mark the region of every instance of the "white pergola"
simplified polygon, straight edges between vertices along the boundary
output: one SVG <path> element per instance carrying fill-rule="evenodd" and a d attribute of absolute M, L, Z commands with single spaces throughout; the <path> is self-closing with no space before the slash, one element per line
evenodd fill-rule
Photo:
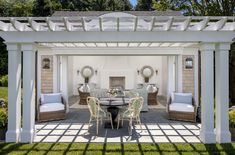
<path fill-rule="evenodd" d="M 235 17 L 210 17 L 158 16 L 135 16 L 124 13 L 111 13 L 97 17 L 19 17 L 0 18 L 0 35 L 5 41 L 9 55 L 8 69 L 9 79 L 9 83 L 8 87 L 9 95 L 8 130 L 6 136 L 6 142 L 32 142 L 35 135 L 35 70 L 35 53 L 37 46 L 58 47 L 71 47 L 82 48 L 86 47 L 95 48 L 111 47 L 116 48 L 139 48 L 141 49 L 155 47 L 162 47 L 174 49 L 179 46 L 184 47 L 196 44 L 200 46 L 201 56 L 201 87 L 202 125 L 200 133 L 201 140 L 205 143 L 226 143 L 231 141 L 231 136 L 229 131 L 228 116 L 229 73 L 228 60 L 230 45 L 235 37 Z M 105 54 L 116 55 L 133 55 L 137 54 L 146 55 L 150 54 L 146 51 L 131 50 L 130 53 L 125 53 L 121 50 L 115 50 L 110 53 L 102 53 L 102 50 L 95 54 L 91 49 L 89 54 L 101 55 Z M 21 51 L 23 51 L 23 118 L 22 125 L 21 122 Z M 215 79 L 216 121 L 214 128 L 214 81 Z M 215 50 L 215 78 L 214 77 L 214 58 L 213 58 Z M 164 55 L 164 51 L 156 51 L 155 54 L 158 52 Z M 85 53 L 79 53 L 84 55 Z"/>

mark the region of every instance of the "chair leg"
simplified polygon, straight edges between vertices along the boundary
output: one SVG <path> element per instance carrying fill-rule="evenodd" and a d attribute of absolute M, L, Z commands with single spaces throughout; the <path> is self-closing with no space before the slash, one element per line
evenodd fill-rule
<path fill-rule="evenodd" d="M 113 130 L 113 123 L 111 115 L 110 116 L 111 126 Z"/>
<path fill-rule="evenodd" d="M 122 118 L 122 127 L 123 125 L 123 116 Z"/>
<path fill-rule="evenodd" d="M 120 121 L 120 117 L 122 116 L 118 115 L 118 120 L 117 125 L 117 129 L 119 129 Z"/>
<path fill-rule="evenodd" d="M 91 117 L 90 117 L 88 126 L 90 127 L 91 119 Z"/>
<path fill-rule="evenodd" d="M 99 124 L 99 120 L 98 117 L 96 123 L 97 121 L 96 125 L 97 123 L 96 129 L 96 133 L 98 136 L 98 130 Z"/>
<path fill-rule="evenodd" d="M 132 135 L 132 118 L 130 118 L 129 121 L 129 135 Z"/>
<path fill-rule="evenodd" d="M 141 129 L 142 131 L 142 126 L 141 121 L 139 116 L 138 118 L 137 118 Z"/>

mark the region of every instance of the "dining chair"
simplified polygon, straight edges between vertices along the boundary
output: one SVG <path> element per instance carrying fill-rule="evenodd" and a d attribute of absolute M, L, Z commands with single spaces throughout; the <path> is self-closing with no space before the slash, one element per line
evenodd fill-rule
<path fill-rule="evenodd" d="M 123 112 L 120 112 L 118 116 L 118 120 L 117 129 L 119 128 L 120 119 L 122 121 L 122 125 L 123 127 L 123 122 L 124 120 L 128 120 L 129 122 L 129 133 L 131 136 L 132 132 L 132 125 L 133 121 L 136 121 L 137 124 L 139 124 L 141 129 L 142 129 L 140 117 L 140 112 L 142 108 L 144 99 L 142 98 L 144 97 L 137 97 L 130 99 L 129 104 L 129 106 L 127 110 Z"/>
<path fill-rule="evenodd" d="M 98 134 L 99 120 L 101 123 L 102 125 L 103 120 L 110 120 L 112 129 L 113 129 L 113 125 L 111 113 L 103 110 L 100 106 L 100 104 L 99 100 L 95 97 L 87 97 L 87 104 L 89 109 L 90 115 L 89 124 L 89 128 L 90 126 L 91 121 L 96 121 L 96 134 Z"/>

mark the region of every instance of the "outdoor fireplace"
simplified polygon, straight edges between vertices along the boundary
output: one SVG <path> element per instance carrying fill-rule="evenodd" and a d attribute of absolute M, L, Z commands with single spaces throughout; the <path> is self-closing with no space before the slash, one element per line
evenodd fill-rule
<path fill-rule="evenodd" d="M 125 89 L 125 77 L 109 77 L 109 88 L 119 88 L 122 87 L 120 88 Z"/>

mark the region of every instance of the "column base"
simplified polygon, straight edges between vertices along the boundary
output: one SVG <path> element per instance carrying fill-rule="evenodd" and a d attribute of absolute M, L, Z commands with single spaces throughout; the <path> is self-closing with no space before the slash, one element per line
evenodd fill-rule
<path fill-rule="evenodd" d="M 19 130 L 8 130 L 6 133 L 6 142 L 19 142 L 20 132 Z"/>
<path fill-rule="evenodd" d="M 35 130 L 28 131 L 24 131 L 24 129 L 21 134 L 21 142 L 24 143 L 32 143 L 33 142 L 36 135 L 36 134 Z"/>
<path fill-rule="evenodd" d="M 231 143 L 231 134 L 228 130 L 227 132 L 223 131 L 224 132 L 217 132 L 216 135 L 216 141 L 219 143 Z"/>
<path fill-rule="evenodd" d="M 214 131 L 202 131 L 201 129 L 200 133 L 200 137 L 201 141 L 205 144 L 212 144 L 216 143 L 216 139 Z"/>

